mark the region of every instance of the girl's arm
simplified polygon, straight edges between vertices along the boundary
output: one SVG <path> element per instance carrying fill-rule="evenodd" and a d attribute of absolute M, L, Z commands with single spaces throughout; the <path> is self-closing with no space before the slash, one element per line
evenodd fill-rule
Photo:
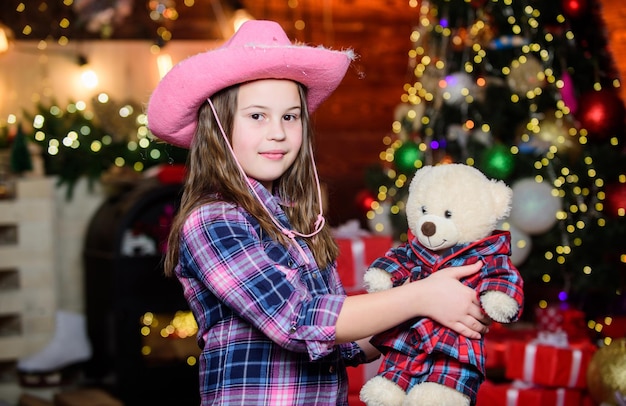
<path fill-rule="evenodd" d="M 383 291 L 347 297 L 340 312 L 336 325 L 336 344 L 359 340 L 384 331 L 409 319 L 420 316 L 428 317 L 453 330 L 470 338 L 480 338 L 481 334 L 486 332 L 489 321 L 483 313 L 475 290 L 462 284 L 459 280 L 476 272 L 482 267 L 482 261 L 475 264 L 441 270 L 424 279 Z"/>

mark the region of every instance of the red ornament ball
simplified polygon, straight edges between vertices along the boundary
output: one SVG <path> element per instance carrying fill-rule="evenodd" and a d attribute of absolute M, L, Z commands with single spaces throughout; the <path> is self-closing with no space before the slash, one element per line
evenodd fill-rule
<path fill-rule="evenodd" d="M 565 14 L 571 18 L 578 18 L 582 16 L 586 13 L 587 7 L 587 0 L 562 0 L 562 7 Z"/>
<path fill-rule="evenodd" d="M 626 216 L 626 183 L 610 183 L 605 188 L 606 199 L 605 197 L 605 212 L 610 215 L 615 217 L 620 216 Z"/>
<path fill-rule="evenodd" d="M 619 136 L 624 129 L 624 121 L 625 111 L 623 103 L 617 92 L 611 89 L 604 89 L 597 91 L 590 91 L 582 94 L 579 101 L 577 116 L 581 126 L 587 130 L 592 140 L 595 139 L 601 140 L 613 136 Z"/>
<path fill-rule="evenodd" d="M 366 213 L 371 209 L 372 203 L 376 201 L 376 197 L 367 189 L 363 189 L 356 194 L 355 202 L 360 210 L 364 213 Z"/>

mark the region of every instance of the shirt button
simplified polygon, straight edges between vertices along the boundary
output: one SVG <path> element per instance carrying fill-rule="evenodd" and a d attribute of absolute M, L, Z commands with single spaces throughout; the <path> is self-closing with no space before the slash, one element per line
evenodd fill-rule
<path fill-rule="evenodd" d="M 332 373 L 336 372 L 335 371 L 335 367 L 334 366 L 330 366 L 329 368 L 329 372 Z"/>
<path fill-rule="evenodd" d="M 289 334 L 293 334 L 296 333 L 297 329 L 297 327 L 296 326 L 292 326 L 289 331 L 291 333 Z"/>
<path fill-rule="evenodd" d="M 316 279 L 317 279 L 318 276 L 317 273 L 313 273 L 313 278 Z"/>

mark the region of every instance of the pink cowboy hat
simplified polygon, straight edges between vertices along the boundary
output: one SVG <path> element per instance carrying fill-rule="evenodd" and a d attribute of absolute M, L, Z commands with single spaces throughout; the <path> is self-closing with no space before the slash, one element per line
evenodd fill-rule
<path fill-rule="evenodd" d="M 236 84 L 259 79 L 289 79 L 300 83 L 308 88 L 308 95 L 307 99 L 309 112 L 313 112 L 337 87 L 343 78 L 354 55 L 353 50 L 337 51 L 322 47 L 314 47 L 291 43 L 286 34 L 278 23 L 271 21 L 252 20 L 243 24 L 237 32 L 222 46 L 213 50 L 192 56 L 175 65 L 160 82 L 151 96 L 147 109 L 148 125 L 153 134 L 164 141 L 182 147 L 189 148 L 196 129 L 198 108 L 211 96 L 220 90 Z"/>

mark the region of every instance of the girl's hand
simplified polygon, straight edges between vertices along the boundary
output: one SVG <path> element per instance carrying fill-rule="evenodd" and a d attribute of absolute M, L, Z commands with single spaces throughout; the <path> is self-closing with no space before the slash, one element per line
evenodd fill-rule
<path fill-rule="evenodd" d="M 428 277 L 419 281 L 421 298 L 420 303 L 422 314 L 459 333 L 470 338 L 479 338 L 488 331 L 490 320 L 483 312 L 475 290 L 461 283 L 460 279 L 475 273 L 482 267 L 482 262 L 480 261 L 475 264 L 448 268 L 437 271 Z"/>

